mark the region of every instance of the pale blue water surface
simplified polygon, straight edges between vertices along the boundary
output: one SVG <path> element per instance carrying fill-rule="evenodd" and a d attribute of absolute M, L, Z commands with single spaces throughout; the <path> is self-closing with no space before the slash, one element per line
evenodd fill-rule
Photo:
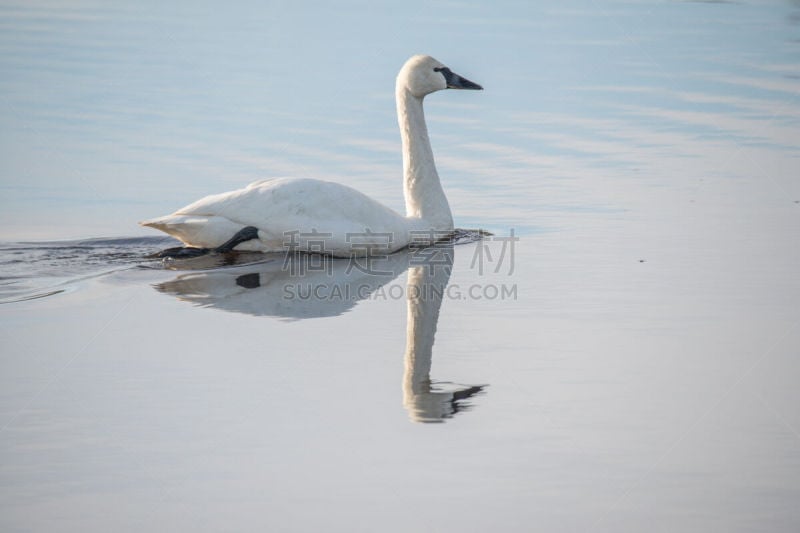
<path fill-rule="evenodd" d="M 0 2 L 0 531 L 797 531 L 800 527 L 800 188 L 800 4 L 796 2 L 216 2 Z M 493 231 L 484 241 L 469 233 L 456 246 L 396 254 L 376 262 L 376 273 L 339 261 L 248 255 L 163 264 L 142 257 L 173 242 L 135 224 L 200 198 L 273 175 L 309 176 L 345 182 L 402 211 L 401 162 L 393 99 L 394 76 L 406 58 L 427 52 L 486 88 L 484 92 L 438 92 L 425 103 L 437 163 L 458 227 Z"/>

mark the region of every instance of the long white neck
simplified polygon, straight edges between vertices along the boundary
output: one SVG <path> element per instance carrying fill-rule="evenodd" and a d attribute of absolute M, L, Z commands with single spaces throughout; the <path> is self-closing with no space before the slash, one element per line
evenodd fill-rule
<path fill-rule="evenodd" d="M 447 199 L 442 188 L 436 168 L 425 121 L 422 99 L 411 94 L 405 86 L 398 84 L 396 95 L 398 119 L 401 132 L 403 155 L 404 181 L 404 193 L 407 217 L 420 218 L 425 230 L 453 231 L 453 219 Z"/>

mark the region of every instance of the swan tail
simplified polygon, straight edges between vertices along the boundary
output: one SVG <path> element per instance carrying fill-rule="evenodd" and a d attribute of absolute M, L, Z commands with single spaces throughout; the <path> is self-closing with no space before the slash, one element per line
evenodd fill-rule
<path fill-rule="evenodd" d="M 169 227 L 169 219 L 174 218 L 173 216 L 165 216 L 138 222 L 139 225 L 146 227 L 151 227 L 166 232 L 166 228 Z"/>
<path fill-rule="evenodd" d="M 236 223 L 224 217 L 215 216 L 168 215 L 139 222 L 140 225 L 157 229 L 174 237 L 189 246 L 204 248 L 214 248 L 223 244 L 245 227 L 243 224 Z"/>

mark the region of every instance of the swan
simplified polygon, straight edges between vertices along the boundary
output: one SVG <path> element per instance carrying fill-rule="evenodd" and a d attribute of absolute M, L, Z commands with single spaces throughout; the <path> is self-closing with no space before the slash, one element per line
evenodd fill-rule
<path fill-rule="evenodd" d="M 339 256 L 368 255 L 376 249 L 384 253 L 394 252 L 411 244 L 430 244 L 451 234 L 454 228 L 452 215 L 436 169 L 423 111 L 423 98 L 429 94 L 446 89 L 483 90 L 481 86 L 453 72 L 442 63 L 427 55 L 415 55 L 405 62 L 396 79 L 396 103 L 402 143 L 404 180 L 405 216 L 348 186 L 323 180 L 304 178 L 276 178 L 257 181 L 241 189 L 205 197 L 168 215 L 140 222 L 142 226 L 158 229 L 180 240 L 187 247 L 167 249 L 156 255 L 162 257 L 192 257 L 212 252 L 248 251 L 269 252 L 290 250 Z"/>

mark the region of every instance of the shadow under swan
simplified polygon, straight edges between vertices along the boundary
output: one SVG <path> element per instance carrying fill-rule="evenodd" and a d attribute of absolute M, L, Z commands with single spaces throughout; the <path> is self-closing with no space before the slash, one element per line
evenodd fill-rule
<path fill-rule="evenodd" d="M 352 309 L 359 301 L 376 297 L 380 290 L 392 298 L 402 293 L 397 286 L 385 287 L 404 272 L 408 271 L 406 290 L 407 306 L 407 329 L 403 386 L 403 404 L 414 422 L 440 422 L 470 408 L 469 398 L 483 391 L 485 385 L 471 386 L 431 380 L 432 352 L 440 310 L 451 274 L 454 250 L 452 244 L 440 244 L 434 247 L 405 250 L 388 255 L 356 259 L 336 258 L 305 254 L 277 254 L 255 265 L 236 266 L 207 271 L 192 271 L 154 286 L 158 291 L 201 306 L 232 312 L 290 320 L 338 316 Z"/>

